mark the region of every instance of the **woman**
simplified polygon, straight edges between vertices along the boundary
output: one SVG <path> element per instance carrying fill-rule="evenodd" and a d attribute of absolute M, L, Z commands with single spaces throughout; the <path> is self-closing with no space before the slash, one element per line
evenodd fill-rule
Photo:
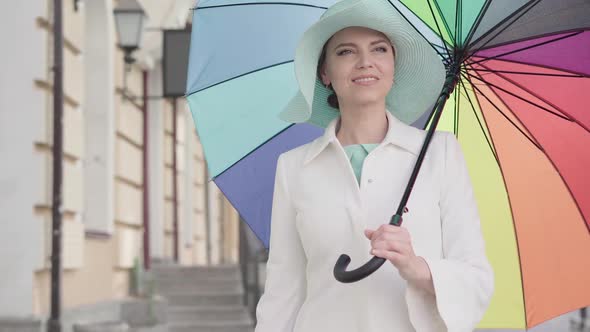
<path fill-rule="evenodd" d="M 341 332 L 414 331 L 472 331 L 485 313 L 493 291 L 493 273 L 486 257 L 476 204 L 460 145 L 451 133 L 437 132 L 434 136 L 407 206 L 403 226 L 387 225 L 400 200 L 425 137 L 425 132 L 409 126 L 434 104 L 442 86 L 444 71 L 441 61 L 427 43 L 413 30 L 386 0 L 344 0 L 329 8 L 319 21 L 306 31 L 296 51 L 295 68 L 300 90 L 280 116 L 290 122 L 308 122 L 326 127 L 324 135 L 310 143 L 281 154 L 277 164 L 272 212 L 269 259 L 267 265 L 265 291 L 258 304 L 256 332 L 329 331 Z M 352 257 L 348 271 L 363 264 L 374 255 L 389 261 L 367 278 L 348 284 L 339 283 L 333 276 L 334 263 L 343 252 Z"/>

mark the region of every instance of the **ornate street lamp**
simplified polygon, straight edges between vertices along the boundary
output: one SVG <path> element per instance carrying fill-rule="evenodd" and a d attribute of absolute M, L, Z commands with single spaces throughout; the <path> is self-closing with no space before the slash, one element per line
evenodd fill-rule
<path fill-rule="evenodd" d="M 128 66 L 136 60 L 131 56 L 132 52 L 139 48 L 141 43 L 144 27 L 147 17 L 144 10 L 136 0 L 120 0 L 117 6 L 114 10 L 115 23 L 119 42 L 118 45 L 125 53 L 124 61 Z"/>
<path fill-rule="evenodd" d="M 124 59 L 125 64 L 124 77 L 124 84 L 122 94 L 123 101 L 128 100 L 134 101 L 135 97 L 129 97 L 127 94 L 127 75 L 130 70 L 131 64 L 136 61 L 132 56 L 132 52 L 140 48 L 145 24 L 147 17 L 144 10 L 136 0 L 119 0 L 117 7 L 114 10 L 115 23 L 118 37 L 118 47 L 123 50 L 125 54 Z M 148 173 L 148 151 L 147 147 L 148 135 L 148 129 L 147 102 L 149 97 L 147 91 L 148 72 L 145 69 L 142 74 L 143 80 L 143 90 L 140 97 L 142 101 L 141 106 L 143 117 L 143 126 L 142 130 L 143 134 L 142 160 L 143 194 L 143 220 L 144 232 L 143 236 L 144 244 L 143 248 L 144 252 L 144 267 L 148 270 L 150 266 L 149 241 L 149 220 L 148 203 L 149 191 L 147 175 Z"/>
<path fill-rule="evenodd" d="M 132 53 L 141 46 L 142 39 L 145 22 L 147 21 L 147 16 L 139 3 L 135 0 L 120 0 L 114 10 L 114 14 L 116 29 L 118 37 L 118 47 L 123 50 L 125 54 L 124 59 L 125 64 L 123 88 L 122 94 L 123 100 L 128 99 L 132 99 L 127 96 L 127 75 L 131 68 L 131 64 L 135 62 L 135 58 L 132 57 Z"/>
<path fill-rule="evenodd" d="M 137 0 L 119 0 L 118 5 L 114 10 L 114 14 L 118 38 L 118 47 L 124 51 L 125 69 L 122 99 L 131 101 L 142 100 L 141 105 L 143 113 L 143 141 L 147 143 L 148 129 L 147 104 L 149 99 L 162 99 L 171 98 L 173 117 L 173 136 L 177 137 L 177 125 L 176 120 L 177 106 L 176 99 L 185 95 L 186 74 L 188 67 L 188 59 L 190 40 L 190 29 L 167 29 L 155 28 L 146 30 L 163 32 L 164 57 L 163 62 L 163 77 L 164 95 L 149 96 L 147 92 L 147 80 L 148 74 L 146 70 L 143 71 L 143 90 L 140 96 L 128 96 L 127 91 L 127 77 L 131 64 L 136 60 L 131 56 L 133 52 L 141 47 L 142 36 L 147 16 Z M 147 144 L 143 144 L 143 166 L 144 188 L 143 192 L 144 260 L 144 267 L 148 270 L 150 265 L 148 195 L 149 189 L 147 182 L 148 166 L 147 157 L 148 153 Z M 174 259 L 178 262 L 178 206 L 174 203 Z M 177 162 L 176 149 L 173 147 L 173 178 L 176 179 Z M 174 202 L 178 199 L 178 186 L 175 179 L 173 192 Z"/>

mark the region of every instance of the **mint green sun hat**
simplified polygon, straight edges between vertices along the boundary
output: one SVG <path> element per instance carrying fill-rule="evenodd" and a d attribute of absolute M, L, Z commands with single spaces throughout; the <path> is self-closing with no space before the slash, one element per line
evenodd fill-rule
<path fill-rule="evenodd" d="M 384 33 L 390 40 L 395 50 L 394 76 L 395 82 L 386 97 L 386 108 L 398 119 L 407 124 L 413 123 L 433 107 L 441 92 L 445 79 L 445 69 L 440 57 L 430 45 L 387 0 L 342 0 L 329 7 L 318 21 L 305 31 L 296 48 L 294 64 L 296 78 L 299 85 L 299 91 L 289 102 L 279 115 L 282 120 L 291 123 L 307 122 L 325 128 L 334 119 L 340 115 L 339 111 L 328 104 L 327 99 L 334 92 L 325 87 L 317 75 L 318 61 L 325 43 L 337 32 L 345 28 L 356 26 L 369 28 Z"/>

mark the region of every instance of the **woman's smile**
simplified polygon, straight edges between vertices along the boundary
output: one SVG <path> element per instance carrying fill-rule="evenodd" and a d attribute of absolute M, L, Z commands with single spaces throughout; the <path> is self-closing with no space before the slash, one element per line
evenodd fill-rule
<path fill-rule="evenodd" d="M 352 82 L 356 85 L 366 86 L 370 86 L 378 83 L 379 79 L 377 77 L 373 76 L 362 76 L 352 80 Z"/>

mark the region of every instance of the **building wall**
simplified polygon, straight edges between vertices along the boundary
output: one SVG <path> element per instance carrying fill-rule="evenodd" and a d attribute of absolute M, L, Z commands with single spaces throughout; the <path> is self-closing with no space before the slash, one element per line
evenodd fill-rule
<path fill-rule="evenodd" d="M 183 162 L 184 168 L 183 193 L 184 193 L 182 209 L 183 213 L 181 239 L 182 246 L 181 263 L 184 264 L 193 265 L 197 263 L 193 247 L 195 246 L 194 237 L 194 231 L 195 225 L 193 204 L 194 200 L 193 196 L 196 195 L 194 186 L 195 176 L 194 167 L 195 161 L 193 157 L 193 152 L 195 148 L 193 136 L 194 126 L 192 122 L 192 116 L 185 99 L 181 99 L 180 109 L 182 114 L 183 119 L 180 123 L 183 128 L 184 146 L 184 155 Z"/>
<path fill-rule="evenodd" d="M 113 267 L 115 265 L 114 238 L 100 239 L 90 239 L 86 238 L 84 245 L 84 264 L 83 268 L 64 270 L 62 280 L 62 286 L 63 290 L 62 295 L 63 306 L 66 310 L 81 305 L 94 303 L 103 301 L 122 296 L 119 291 L 119 296 L 115 290 L 126 287 L 126 284 L 121 285 L 121 280 L 116 279 Z M 35 274 L 34 292 L 35 296 L 35 315 L 48 315 L 50 307 L 50 285 L 49 270 L 46 269 Z"/>
<path fill-rule="evenodd" d="M 75 12 L 72 4 L 64 3 L 63 20 L 64 38 L 63 61 L 64 98 L 63 117 L 63 149 L 62 224 L 62 263 L 64 279 L 72 277 L 84 264 L 83 192 L 84 188 L 83 173 L 84 149 L 84 94 L 83 85 L 79 83 L 84 81 L 83 42 L 83 28 L 84 16 L 82 11 Z M 43 129 L 34 141 L 35 157 L 40 174 L 34 207 L 43 235 L 40 251 L 42 259 L 36 266 L 34 276 L 32 309 L 37 313 L 46 312 L 49 305 L 49 298 L 43 295 L 49 293 L 52 213 L 53 135 L 53 77 L 51 69 L 53 59 L 52 2 L 46 1 L 48 12 L 36 18 L 36 22 L 46 35 L 47 48 L 46 59 L 46 77 L 35 80 L 35 85 L 44 91 L 44 105 L 38 110 L 43 114 L 41 118 Z M 64 300 L 68 290 L 64 287 Z"/>
<path fill-rule="evenodd" d="M 86 122 L 95 120 L 94 116 L 86 114 L 84 100 L 84 82 L 93 78 L 86 76 L 84 62 L 84 11 L 74 11 L 72 2 L 64 2 L 64 33 L 65 37 L 64 60 L 64 84 L 65 96 L 64 121 L 64 185 L 63 246 L 62 303 L 65 310 L 87 304 L 127 297 L 129 293 L 129 272 L 141 256 L 142 232 L 142 196 L 143 186 L 142 163 L 142 113 L 138 103 L 123 102 L 121 95 L 123 80 L 123 55 L 118 49 L 113 48 L 114 67 L 105 59 L 102 70 L 114 70 L 115 90 L 106 93 L 115 96 L 112 137 L 90 137 L 86 139 L 111 140 L 115 143 L 111 158 L 113 191 L 110 195 L 102 198 L 111 200 L 114 220 L 105 222 L 105 232 L 95 232 L 96 223 L 86 224 L 84 207 L 93 196 L 93 190 L 84 190 L 85 179 L 89 179 L 90 160 L 84 156 Z M 35 213 L 42 221 L 44 236 L 42 256 L 48 258 L 51 252 L 51 240 L 49 236 L 51 224 L 51 147 L 53 106 L 51 102 L 52 92 L 48 87 L 51 83 L 38 80 L 35 84 L 44 90 L 46 103 L 42 109 L 45 114 L 43 135 L 35 141 L 35 151 L 42 161 L 42 178 L 39 198 L 35 206 Z M 38 315 L 47 315 L 50 308 L 50 264 L 46 258 L 34 272 L 33 295 L 33 312 Z M 129 94 L 140 95 L 142 85 L 141 70 L 135 65 L 128 75 Z M 52 15 L 49 10 L 45 17 L 37 19 L 44 28 Z M 51 29 L 45 28 L 48 37 L 49 49 L 51 49 Z M 109 0 L 104 0 L 104 8 L 111 8 Z M 101 91 L 90 91 L 90 97 Z M 51 63 L 49 55 L 47 63 Z"/>
<path fill-rule="evenodd" d="M 164 157 L 163 161 L 164 167 L 164 191 L 162 194 L 164 201 L 164 249 L 164 257 L 172 260 L 174 257 L 174 213 L 173 190 L 173 170 L 172 166 L 173 162 L 173 150 L 178 142 L 173 139 L 173 109 L 170 102 L 165 102 L 163 111 L 164 125 Z"/>
<path fill-rule="evenodd" d="M 2 244 L 0 255 L 0 317 L 25 317 L 33 314 L 33 269 L 42 262 L 41 251 L 43 235 L 42 231 L 43 219 L 39 217 L 34 208 L 37 203 L 41 173 L 39 165 L 42 160 L 42 153 L 37 152 L 34 142 L 44 129 L 45 122 L 34 120 L 45 117 L 46 91 L 34 82 L 39 81 L 48 82 L 47 59 L 48 34 L 37 23 L 37 18 L 46 16 L 48 10 L 45 0 L 22 2 L 0 2 L 0 21 L 5 29 L 0 29 L 2 74 L 0 78 L 0 153 L 3 157 L 0 163 L 0 240 Z"/>
<path fill-rule="evenodd" d="M 206 167 L 202 146 L 195 128 L 192 116 L 185 100 L 180 99 L 177 106 L 178 128 L 176 144 L 179 171 L 177 175 L 179 198 L 178 208 L 179 240 L 179 262 L 184 265 L 230 264 L 238 262 L 239 215 L 214 182 L 207 180 Z M 171 103 L 166 103 L 164 115 L 165 123 L 165 134 L 166 138 L 164 142 L 166 175 L 165 188 L 167 188 L 165 196 L 165 203 L 167 207 L 166 220 L 167 229 L 165 233 L 167 246 L 166 257 L 172 258 L 174 241 L 173 232 L 172 175 L 172 112 Z M 207 188 L 209 197 L 209 226 L 207 226 L 206 199 Z M 208 257 L 208 244 L 210 252 Z"/>
<path fill-rule="evenodd" d="M 143 125 L 144 117 L 142 107 L 142 101 L 138 99 L 129 100 L 122 98 L 124 71 L 123 53 L 117 47 L 115 57 L 115 76 L 116 94 L 115 111 L 116 115 L 115 150 L 115 180 L 114 198 L 115 205 L 114 236 L 115 256 L 113 282 L 113 295 L 118 298 L 126 296 L 129 290 L 129 274 L 136 263 L 140 264 L 143 258 L 143 195 L 144 185 L 143 162 Z M 126 94 L 133 98 L 142 95 L 143 83 L 142 69 L 137 65 L 132 65 L 127 75 Z"/>
<path fill-rule="evenodd" d="M 85 305 L 129 297 L 131 269 L 143 259 L 143 145 L 143 114 L 140 100 L 129 101 L 122 98 L 124 75 L 123 53 L 115 46 L 113 0 L 94 0 L 75 12 L 72 1 L 64 1 L 64 152 L 63 156 L 62 303 L 65 310 Z M 8 64 L 0 77 L 0 154 L 4 156 L 0 168 L 0 289 L 0 317 L 16 317 L 45 316 L 49 313 L 51 292 L 50 281 L 53 123 L 52 80 L 52 0 L 40 0 L 25 2 L 1 2 L 0 17 L 4 25 L 14 28 L 0 31 L 5 48 L 0 54 L 1 63 Z M 149 103 L 149 164 L 150 202 L 158 203 L 150 207 L 150 245 L 154 247 L 152 258 L 173 258 L 172 150 L 177 150 L 177 164 L 179 245 L 179 263 L 185 265 L 229 263 L 237 259 L 237 214 L 214 184 L 206 180 L 203 152 L 185 101 L 178 99 L 178 134 L 172 138 L 172 110 L 170 101 L 156 100 Z M 156 82 L 161 74 L 161 65 L 157 60 L 154 68 L 147 68 L 135 63 L 127 74 L 128 96 L 140 96 L 143 92 L 142 70 L 150 69 L 150 95 L 159 95 Z M 209 191 L 210 232 L 206 230 L 206 186 Z M 211 244 L 211 262 L 207 258 L 207 237 Z M 17 39 L 11 30 L 22 34 Z"/>
<path fill-rule="evenodd" d="M 163 198 L 164 186 L 164 164 L 162 161 L 164 158 L 164 101 L 157 99 L 150 99 L 148 106 L 148 111 L 149 117 L 148 121 L 149 131 L 148 143 L 149 173 L 149 183 L 150 193 L 149 197 L 150 229 L 150 253 L 152 258 L 161 260 L 165 258 L 164 251 L 164 202 Z M 150 95 L 156 96 L 161 94 L 162 90 L 162 70 L 161 66 L 157 66 L 150 72 L 148 90 Z"/>
<path fill-rule="evenodd" d="M 84 3 L 83 9 L 84 13 L 84 81 L 84 133 L 85 143 L 84 178 L 84 219 L 85 231 L 97 234 L 112 234 L 114 226 L 114 202 L 112 198 L 114 194 L 115 122 L 115 85 L 114 70 L 109 70 L 114 64 L 116 38 L 114 28 L 113 7 L 110 0 L 98 0 Z"/>
<path fill-rule="evenodd" d="M 192 120 L 190 120 L 192 128 L 190 135 L 193 141 L 192 157 L 194 161 L 193 166 L 194 173 L 194 178 L 192 182 L 193 190 L 192 210 L 193 212 L 193 225 L 192 232 L 193 240 L 192 255 L 197 265 L 203 265 L 207 264 L 207 245 L 206 222 L 205 199 L 205 185 L 206 181 L 204 156 L 201 143 L 199 139 Z"/>
<path fill-rule="evenodd" d="M 224 217 L 223 222 L 225 226 L 224 237 L 223 243 L 225 244 L 223 247 L 224 252 L 223 255 L 225 263 L 230 264 L 234 264 L 239 262 L 239 215 L 228 200 L 223 196 L 223 201 Z"/>
<path fill-rule="evenodd" d="M 219 189 L 213 181 L 207 183 L 210 196 L 208 210 L 209 208 L 210 228 L 208 236 L 209 236 L 211 243 L 211 264 L 216 265 L 221 264 L 223 260 L 222 257 L 222 248 L 219 248 L 223 245 L 222 240 L 222 232 L 223 226 L 220 222 L 222 219 L 222 205 L 221 193 Z"/>

